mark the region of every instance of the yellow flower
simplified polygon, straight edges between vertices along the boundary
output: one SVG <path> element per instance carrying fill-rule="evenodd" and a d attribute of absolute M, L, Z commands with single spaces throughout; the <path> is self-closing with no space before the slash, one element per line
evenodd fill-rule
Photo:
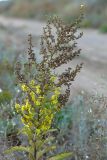
<path fill-rule="evenodd" d="M 41 99 L 44 99 L 44 96 L 40 96 L 37 98 Z"/>
<path fill-rule="evenodd" d="M 47 120 L 51 119 L 50 118 L 48 115 L 44 118 Z"/>
<path fill-rule="evenodd" d="M 16 103 L 15 106 L 16 111 L 19 112 L 21 107 L 20 105 Z"/>
<path fill-rule="evenodd" d="M 33 120 L 31 119 L 33 119 L 35 114 L 33 112 L 29 111 L 29 119 Z"/>
<path fill-rule="evenodd" d="M 30 83 L 31 86 L 34 86 L 35 85 L 35 81 L 33 80 L 31 80 Z"/>
<path fill-rule="evenodd" d="M 30 124 L 33 119 L 34 118 L 32 114 L 30 115 L 28 115 L 24 114 L 22 119 L 25 121 L 23 122 L 28 124 L 29 122 Z"/>
<path fill-rule="evenodd" d="M 35 102 L 35 94 L 32 90 L 30 93 L 30 97 L 31 96 L 33 102 Z"/>
<path fill-rule="evenodd" d="M 55 95 L 59 95 L 61 93 L 57 90 L 55 90 Z"/>
<path fill-rule="evenodd" d="M 31 107 L 31 105 L 28 99 L 26 99 L 26 103 L 25 106 L 26 104 L 26 109 L 32 108 Z"/>
<path fill-rule="evenodd" d="M 24 84 L 22 84 L 21 87 L 24 92 L 28 91 L 28 87 Z"/>
<path fill-rule="evenodd" d="M 26 122 L 25 118 L 21 118 L 21 120 L 23 124 L 27 124 L 27 120 Z"/>
<path fill-rule="evenodd" d="M 57 104 L 58 102 L 58 100 L 54 100 L 53 99 L 52 104 Z"/>
<path fill-rule="evenodd" d="M 57 79 L 55 78 L 57 77 L 53 76 L 49 79 L 53 82 Z"/>
<path fill-rule="evenodd" d="M 47 128 L 48 126 L 43 124 L 43 125 L 40 126 L 40 129 L 43 131 L 47 131 L 49 129 Z"/>
<path fill-rule="evenodd" d="M 28 127 L 30 127 L 28 128 L 33 127 L 33 123 L 32 122 L 28 122 Z"/>
<path fill-rule="evenodd" d="M 39 94 L 41 93 L 40 85 L 38 85 L 34 88 L 36 88 L 36 93 Z"/>
<path fill-rule="evenodd" d="M 48 110 L 45 109 L 47 108 L 42 108 L 41 110 L 40 108 L 40 113 L 39 114 L 41 117 L 47 115 L 48 114 Z"/>
<path fill-rule="evenodd" d="M 52 95 L 51 100 L 56 100 L 57 99 L 56 95 Z"/>
<path fill-rule="evenodd" d="M 25 105 L 22 105 L 21 109 L 23 113 L 26 109 L 27 109 Z"/>
<path fill-rule="evenodd" d="M 36 127 L 35 133 L 36 131 L 37 136 L 41 136 L 39 135 L 43 132 L 44 133 L 51 128 L 51 126 L 54 116 L 56 112 L 56 107 L 57 109 L 59 104 L 58 101 L 58 97 L 60 93 L 60 87 L 58 87 L 54 86 L 54 83 L 51 83 L 55 81 L 56 77 L 54 76 L 53 75 L 50 79 L 51 81 L 50 80 L 51 86 L 50 84 L 46 84 L 44 87 L 46 88 L 46 92 L 47 94 L 47 91 L 50 91 L 50 93 L 54 93 L 50 98 L 50 94 L 49 93 L 49 98 L 44 92 L 44 95 L 42 95 L 42 89 L 40 85 L 38 84 L 37 86 L 34 80 L 31 80 L 29 83 L 30 87 L 35 90 L 36 94 L 25 85 L 27 84 L 22 84 L 21 87 L 23 91 L 28 92 L 29 95 L 25 95 L 24 102 L 21 106 L 18 104 L 16 104 L 17 111 L 19 109 L 20 109 L 22 117 L 21 120 L 25 127 L 27 126 L 30 129 L 28 130 L 35 129 Z M 39 113 L 37 113 L 35 108 L 40 108 Z M 39 114 L 39 120 L 36 119 L 36 114 Z M 34 102 L 32 105 L 32 101 Z"/>
<path fill-rule="evenodd" d="M 36 100 L 35 103 L 37 106 L 41 105 L 40 101 Z"/>

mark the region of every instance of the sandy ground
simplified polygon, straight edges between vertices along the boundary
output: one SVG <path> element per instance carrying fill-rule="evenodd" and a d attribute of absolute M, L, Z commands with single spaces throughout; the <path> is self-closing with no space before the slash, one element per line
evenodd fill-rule
<path fill-rule="evenodd" d="M 79 40 L 78 41 L 78 46 L 82 49 L 81 56 L 73 62 L 72 62 L 67 65 L 72 66 L 80 62 L 83 62 L 84 64 L 82 71 L 79 74 L 73 83 L 71 90 L 71 95 L 74 95 L 78 93 L 76 92 L 82 92 L 83 95 L 86 92 L 90 94 L 95 94 L 102 95 L 106 96 L 107 94 L 107 35 L 105 35 L 98 32 L 100 31 L 94 30 L 89 29 L 87 30 L 81 30 L 84 32 L 84 36 Z M 26 38 L 29 33 L 30 33 L 34 36 L 39 37 L 42 33 L 42 29 L 45 24 L 41 22 L 38 22 L 34 20 L 30 20 L 14 19 L 10 18 L 0 17 L 0 25 L 2 25 L 8 28 L 14 29 L 16 32 L 13 33 L 16 37 L 20 35 Z M 62 67 L 59 71 L 59 72 L 63 70 L 65 68 L 63 65 Z"/>

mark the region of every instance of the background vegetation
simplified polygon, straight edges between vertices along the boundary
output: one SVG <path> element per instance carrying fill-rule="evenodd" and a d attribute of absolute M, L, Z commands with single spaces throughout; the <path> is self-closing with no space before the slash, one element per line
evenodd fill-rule
<path fill-rule="evenodd" d="M 45 1 L 39 0 L 22 0 L 24 1 L 19 0 L 15 0 L 13 1 L 11 0 L 11 2 L 8 6 L 5 11 L 5 14 L 8 15 L 17 17 L 30 18 L 41 20 L 46 20 L 48 16 L 56 14 L 64 18 L 65 21 L 70 22 L 76 17 L 79 15 L 79 10 L 80 4 L 83 2 L 80 0 L 43 0 Z M 90 27 L 99 28 L 101 27 L 103 31 L 102 23 L 106 27 L 105 23 L 107 18 L 107 1 L 105 0 L 90 0 L 82 3 L 85 5 L 85 18 L 82 25 L 84 27 Z M 105 27 L 104 28 L 105 31 Z M 2 11 L 3 13 L 3 10 Z"/>

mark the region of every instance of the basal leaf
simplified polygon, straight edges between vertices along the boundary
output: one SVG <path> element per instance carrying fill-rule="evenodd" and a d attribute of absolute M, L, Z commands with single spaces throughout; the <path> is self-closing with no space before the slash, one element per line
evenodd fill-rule
<path fill-rule="evenodd" d="M 71 152 L 67 153 L 62 153 L 55 156 L 49 158 L 48 160 L 65 160 L 67 158 L 72 157 L 73 153 Z"/>
<path fill-rule="evenodd" d="M 15 147 L 11 147 L 11 148 L 4 151 L 4 153 L 9 154 L 16 151 L 20 151 L 23 152 L 24 151 L 30 153 L 30 147 L 18 146 L 13 146 Z"/>
<path fill-rule="evenodd" d="M 43 155 L 43 154 L 56 149 L 56 146 L 50 146 L 40 151 L 38 151 L 37 155 L 37 159 L 41 158 Z"/>
<path fill-rule="evenodd" d="M 49 130 L 44 133 L 46 134 L 51 133 L 57 131 L 57 129 L 49 129 Z"/>
<path fill-rule="evenodd" d="M 39 149 L 50 142 L 52 142 L 55 138 L 52 136 L 49 137 L 44 140 L 38 140 L 36 143 L 36 144 L 38 148 Z"/>

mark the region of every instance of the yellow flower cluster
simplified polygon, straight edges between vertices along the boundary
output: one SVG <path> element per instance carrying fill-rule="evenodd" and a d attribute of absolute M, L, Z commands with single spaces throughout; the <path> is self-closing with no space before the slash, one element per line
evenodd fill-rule
<path fill-rule="evenodd" d="M 41 93 L 40 85 L 36 85 L 38 86 L 35 86 L 36 90 L 36 93 L 39 94 Z"/>
<path fill-rule="evenodd" d="M 55 105 L 59 104 L 58 103 L 58 98 L 60 94 L 60 88 L 58 87 L 57 88 L 56 87 L 54 91 L 54 95 L 52 95 L 51 99 L 51 103 Z"/>
<path fill-rule="evenodd" d="M 21 106 L 20 105 L 16 103 L 15 106 L 16 111 L 19 113 L 21 108 Z"/>
<path fill-rule="evenodd" d="M 22 84 L 21 87 L 22 91 L 26 92 L 30 89 L 24 84 Z"/>
<path fill-rule="evenodd" d="M 22 105 L 16 104 L 15 107 L 18 113 L 21 114 L 21 119 L 23 124 L 27 127 L 31 129 L 33 127 L 35 131 L 36 128 L 36 134 L 39 135 L 49 130 L 51 127 L 54 116 L 54 115 L 56 112 L 56 108 L 57 108 L 59 104 L 58 99 L 60 92 L 60 88 L 54 86 L 50 87 L 50 84 L 46 84 L 45 87 L 47 88 L 46 91 L 48 93 L 49 89 L 52 93 L 51 99 L 46 96 L 48 95 L 44 93 L 43 95 L 43 93 L 40 85 L 36 85 L 34 80 L 33 80 L 28 83 L 30 84 L 21 84 L 21 87 L 22 91 L 27 92 L 26 98 L 23 103 Z M 50 79 L 51 82 L 53 83 L 56 79 L 55 75 L 54 77 L 53 75 Z M 48 107 L 47 105 L 48 103 Z M 38 117 L 40 118 L 37 118 Z"/>
<path fill-rule="evenodd" d="M 31 125 L 31 121 L 33 120 L 34 116 L 34 109 L 32 108 L 30 103 L 28 99 L 27 100 L 26 98 L 25 103 L 26 104 L 20 105 L 16 103 L 15 107 L 17 112 L 20 113 L 21 113 L 22 117 L 21 119 L 23 124 L 26 125 L 32 126 Z"/>
<path fill-rule="evenodd" d="M 44 108 L 43 107 L 40 111 L 39 115 L 41 119 L 42 120 L 40 125 L 39 126 L 36 130 L 38 136 L 41 132 L 42 133 L 48 131 L 50 129 L 54 115 L 54 112 L 53 114 L 51 109 Z"/>
<path fill-rule="evenodd" d="M 32 100 L 36 106 L 40 106 L 41 104 L 39 99 L 36 99 L 35 93 L 32 91 L 31 90 L 30 95 Z"/>
<path fill-rule="evenodd" d="M 41 90 L 40 85 L 36 85 L 34 80 L 32 80 L 30 81 L 28 86 L 25 84 L 21 84 L 21 87 L 22 91 L 26 92 L 31 90 L 29 89 L 32 88 L 34 90 L 35 90 L 36 93 L 39 94 L 41 93 Z M 30 85 L 30 88 L 29 87 Z"/>

